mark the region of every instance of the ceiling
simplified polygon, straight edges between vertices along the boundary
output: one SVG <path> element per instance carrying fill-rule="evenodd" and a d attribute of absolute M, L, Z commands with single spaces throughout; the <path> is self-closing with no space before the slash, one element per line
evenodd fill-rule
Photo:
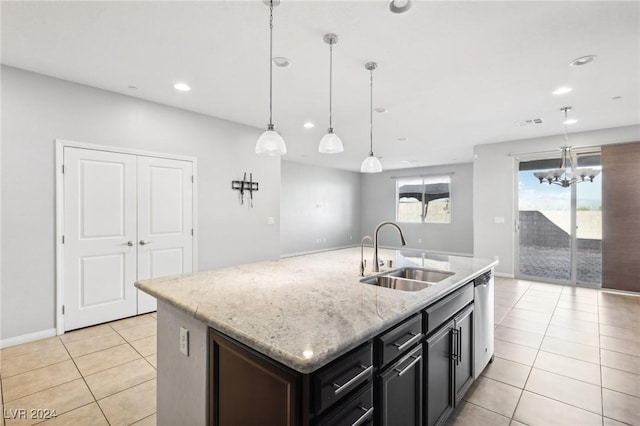
<path fill-rule="evenodd" d="M 374 73 L 374 107 L 386 107 L 387 113 L 374 113 L 374 149 L 386 169 L 466 162 L 472 161 L 473 145 L 559 134 L 562 130 L 560 107 L 571 105 L 578 123 L 570 126 L 570 132 L 640 124 L 640 3 L 599 1 L 482 2 L 418 1 L 406 15 L 390 14 L 385 1 L 283 1 L 274 11 L 274 55 L 291 59 L 290 68 L 274 68 L 274 123 L 288 145 L 286 159 L 357 171 L 369 148 L 369 75 L 363 65 L 368 61 L 378 61 L 379 67 Z M 261 128 L 268 123 L 268 9 L 260 0 L 213 2 L 99 2 L 2 2 L 2 63 L 24 69 Z M 328 125 L 328 47 L 321 38 L 326 32 L 338 33 L 339 41 L 334 48 L 333 126 L 345 145 L 345 153 L 335 155 L 317 154 L 317 146 Z M 569 61 L 587 54 L 599 55 L 597 61 L 582 67 L 569 67 Z M 173 83 L 186 81 L 193 89 L 185 93 L 174 90 Z M 558 97 L 550 92 L 566 84 L 575 90 Z M 543 125 L 521 126 L 521 121 L 542 117 Z M 317 125 L 312 129 L 302 128 L 307 120 Z"/>

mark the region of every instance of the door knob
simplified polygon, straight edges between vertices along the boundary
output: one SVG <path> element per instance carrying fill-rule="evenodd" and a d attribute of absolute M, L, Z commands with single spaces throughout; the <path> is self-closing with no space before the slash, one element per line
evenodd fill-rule
<path fill-rule="evenodd" d="M 134 245 L 133 241 L 129 240 L 131 241 L 129 241 L 125 243 L 124 244 L 131 247 L 132 246 Z"/>
<path fill-rule="evenodd" d="M 145 245 L 153 243 L 151 242 L 153 241 L 148 241 L 140 240 L 139 244 L 141 245 Z"/>

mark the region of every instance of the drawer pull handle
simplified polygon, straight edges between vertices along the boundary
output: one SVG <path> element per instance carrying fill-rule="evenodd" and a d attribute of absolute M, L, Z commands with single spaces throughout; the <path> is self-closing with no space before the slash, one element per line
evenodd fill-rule
<path fill-rule="evenodd" d="M 367 367 L 363 365 L 359 366 L 364 369 L 364 370 L 359 373 L 355 376 L 342 385 L 336 384 L 338 383 L 333 383 L 334 391 L 334 395 L 338 395 L 346 390 L 352 386 L 356 383 L 361 379 L 372 372 L 373 366 Z"/>
<path fill-rule="evenodd" d="M 412 359 L 413 357 L 413 361 L 403 369 L 401 370 L 397 369 L 393 369 L 398 373 L 398 377 L 400 377 L 406 373 L 408 371 L 417 363 L 421 361 L 421 356 L 411 356 Z"/>
<path fill-rule="evenodd" d="M 422 338 L 420 333 L 412 333 L 410 332 L 406 334 L 413 336 L 403 344 L 394 343 L 393 345 L 396 346 L 396 347 L 398 351 L 402 351 L 409 346 L 418 341 Z"/>
<path fill-rule="evenodd" d="M 372 416 L 374 410 L 374 406 L 368 409 L 364 407 L 360 406 L 359 408 L 363 411 L 365 411 L 365 413 L 354 422 L 351 426 L 360 426 Z"/>

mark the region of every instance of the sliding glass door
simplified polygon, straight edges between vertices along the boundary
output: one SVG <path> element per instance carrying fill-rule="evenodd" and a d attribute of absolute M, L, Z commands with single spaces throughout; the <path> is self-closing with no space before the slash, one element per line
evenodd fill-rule
<path fill-rule="evenodd" d="M 546 281 L 600 286 L 601 280 L 602 217 L 601 212 L 601 184 L 602 174 L 598 175 L 593 182 L 583 182 L 564 187 L 555 184 L 541 183 L 533 174 L 558 167 L 558 157 L 554 158 L 520 161 L 518 175 L 517 274 L 521 278 L 528 278 Z M 579 167 L 601 168 L 599 153 L 578 154 L 573 162 Z"/>

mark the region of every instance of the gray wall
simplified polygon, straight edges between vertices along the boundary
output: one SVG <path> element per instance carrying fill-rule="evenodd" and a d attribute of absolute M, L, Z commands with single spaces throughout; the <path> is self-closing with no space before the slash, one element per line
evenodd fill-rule
<path fill-rule="evenodd" d="M 320 167 L 286 161 L 282 161 L 281 211 L 281 254 L 286 255 L 321 250 L 352 245 L 360 241 L 360 173 Z"/>
<path fill-rule="evenodd" d="M 407 242 L 407 247 L 411 248 L 463 254 L 471 254 L 473 250 L 473 212 L 472 208 L 473 168 L 472 164 L 454 164 L 441 166 L 388 171 L 378 174 L 362 175 L 361 214 L 361 237 L 365 235 L 373 235 L 375 228 L 380 222 L 388 220 L 395 221 L 396 211 L 396 182 L 391 176 L 409 176 L 454 173 L 451 177 L 451 224 L 435 224 L 401 223 Z M 391 246 L 399 246 L 400 240 L 395 230 L 383 228 L 380 232 L 380 244 Z"/>
<path fill-rule="evenodd" d="M 55 324 L 55 217 L 54 138 L 83 142 L 198 157 L 198 253 L 199 269 L 204 270 L 239 263 L 279 257 L 280 159 L 259 157 L 252 151 L 262 130 L 73 83 L 3 66 L 1 88 L 2 139 L 1 172 L 2 194 L 2 248 L 1 327 L 0 338 L 4 339 L 53 328 Z M 241 178 L 244 171 L 251 172 L 260 185 L 260 191 L 255 194 L 254 209 L 239 205 L 237 191 L 230 190 L 231 180 Z M 277 220 L 273 226 L 266 223 L 269 215 Z"/>
<path fill-rule="evenodd" d="M 515 270 L 514 253 L 517 235 L 515 231 L 515 221 L 517 181 L 516 176 L 516 159 L 511 154 L 531 153 L 556 149 L 562 145 L 562 136 L 551 136 L 547 137 L 474 146 L 475 157 L 473 171 L 473 201 L 474 221 L 473 226 L 474 256 L 491 259 L 498 255 L 500 262 L 495 272 L 513 276 Z M 640 140 L 640 126 L 637 125 L 570 134 L 570 142 L 574 147 L 587 146 L 599 146 L 613 143 L 630 142 Z M 495 217 L 504 218 L 504 223 L 495 223 Z"/>

